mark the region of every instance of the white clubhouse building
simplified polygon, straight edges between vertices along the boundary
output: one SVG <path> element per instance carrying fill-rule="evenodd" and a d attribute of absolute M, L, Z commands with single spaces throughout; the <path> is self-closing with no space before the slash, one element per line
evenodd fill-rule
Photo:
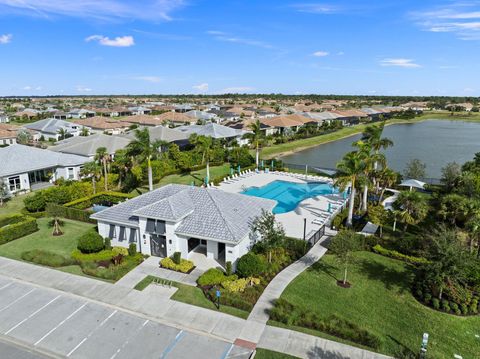
<path fill-rule="evenodd" d="M 90 218 L 97 220 L 100 236 L 112 239 L 112 245 L 128 247 L 130 243 L 136 243 L 138 251 L 150 255 L 162 257 L 170 256 L 175 252 L 181 252 L 182 258 L 189 258 L 189 253 L 201 251 L 208 258 L 223 263 L 230 261 L 235 266 L 237 260 L 249 251 L 252 246 L 258 239 L 256 233 L 252 232 L 251 225 L 254 218 L 262 214 L 262 210 L 270 211 L 276 206 L 276 201 L 240 194 L 230 193 L 214 188 L 204 188 L 181 185 L 170 184 L 94 214 Z"/>

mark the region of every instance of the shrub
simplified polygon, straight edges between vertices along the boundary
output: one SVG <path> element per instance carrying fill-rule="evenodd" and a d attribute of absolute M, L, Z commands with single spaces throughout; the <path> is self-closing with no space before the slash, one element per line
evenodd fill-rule
<path fill-rule="evenodd" d="M 424 297 L 423 299 L 424 303 L 429 304 L 430 304 L 430 303 L 432 299 L 432 295 L 429 293 L 425 293 Z"/>
<path fill-rule="evenodd" d="M 71 257 L 74 260 L 81 263 L 82 262 L 94 262 L 107 261 L 111 261 L 111 260 L 115 254 L 112 250 L 102 250 L 98 252 L 94 253 L 83 253 L 79 250 L 77 249 L 72 252 Z"/>
<path fill-rule="evenodd" d="M 424 258 L 420 257 L 409 256 L 398 252 L 394 250 L 389 250 L 382 247 L 381 245 L 377 244 L 372 249 L 375 253 L 399 260 L 405 261 L 412 264 L 424 264 L 428 263 L 428 260 Z"/>
<path fill-rule="evenodd" d="M 184 273 L 187 273 L 191 271 L 194 267 L 194 263 L 191 261 L 183 259 L 181 259 L 180 264 L 176 264 L 172 259 L 173 258 L 165 257 L 167 258 L 163 258 L 160 262 L 160 265 L 164 268 L 170 269 L 176 271 Z"/>
<path fill-rule="evenodd" d="M 112 249 L 113 256 L 114 255 L 122 254 L 120 255 L 125 256 L 129 255 L 129 250 L 126 248 L 118 246 L 114 246 Z"/>
<path fill-rule="evenodd" d="M 56 204 L 52 203 L 48 203 L 46 206 L 46 213 L 51 216 L 55 215 L 61 217 L 74 220 L 81 221 L 87 223 L 96 223 L 96 221 L 90 218 L 90 215 L 93 214 L 93 211 L 88 211 L 71 208 Z"/>
<path fill-rule="evenodd" d="M 242 278 L 235 280 L 228 281 L 230 280 L 228 280 L 221 283 L 223 288 L 230 292 L 244 292 L 247 287 L 247 286 L 251 286 L 260 284 L 260 279 L 251 277 L 249 278 Z"/>
<path fill-rule="evenodd" d="M 292 258 L 290 259 L 295 260 L 297 260 L 304 256 L 308 251 L 310 249 L 311 245 L 310 243 L 305 241 L 296 239 L 297 238 L 286 237 L 283 244 L 285 248 L 288 252 Z"/>
<path fill-rule="evenodd" d="M 0 227 L 0 245 L 8 242 L 35 232 L 38 230 L 36 219 L 28 216 L 23 216 L 19 215 L 14 217 L 10 215 L 9 219 L 3 218 L 3 223 L 8 223 Z"/>
<path fill-rule="evenodd" d="M 248 253 L 242 256 L 238 261 L 237 267 L 237 271 L 238 275 L 245 278 L 248 277 L 257 277 L 261 275 L 266 269 L 264 258 L 261 256 L 252 252 L 248 252 Z"/>
<path fill-rule="evenodd" d="M 442 310 L 446 312 L 450 312 L 451 308 L 450 307 L 449 301 L 444 299 L 441 302 L 441 306 Z"/>
<path fill-rule="evenodd" d="M 133 198 L 133 195 L 119 192 L 100 192 L 86 196 L 73 200 L 73 199 L 67 203 L 65 203 L 65 207 L 69 207 L 79 209 L 86 209 L 91 207 L 95 204 L 102 203 L 117 204 L 128 199 Z"/>
<path fill-rule="evenodd" d="M 227 261 L 225 265 L 226 270 L 225 274 L 228 276 L 232 275 L 233 272 L 232 263 L 231 261 Z"/>
<path fill-rule="evenodd" d="M 180 264 L 181 260 L 181 252 L 174 252 L 172 258 L 174 263 L 178 265 Z"/>
<path fill-rule="evenodd" d="M 440 302 L 438 298 L 433 298 L 432 301 L 432 305 L 434 309 L 439 310 L 440 308 Z"/>
<path fill-rule="evenodd" d="M 226 276 L 225 275 L 222 271 L 217 268 L 210 268 L 198 278 L 197 283 L 201 286 L 210 286 L 219 285 L 226 281 L 236 280 L 238 278 L 236 275 Z"/>
<path fill-rule="evenodd" d="M 38 249 L 27 251 L 21 254 L 21 258 L 26 261 L 32 262 L 38 264 L 53 267 L 61 267 L 73 264 L 75 263 L 72 260 L 61 255 L 56 253 L 44 250 Z"/>
<path fill-rule="evenodd" d="M 424 297 L 422 289 L 418 288 L 420 289 L 415 290 L 417 291 L 415 292 L 418 299 L 423 301 Z"/>
<path fill-rule="evenodd" d="M 111 240 L 111 239 L 107 237 L 108 238 L 104 238 L 104 249 L 106 250 L 110 250 L 112 249 Z"/>
<path fill-rule="evenodd" d="M 457 303 L 453 302 L 449 302 L 451 303 L 449 305 L 451 309 L 455 314 L 460 315 L 461 313 L 461 312 Z"/>
<path fill-rule="evenodd" d="M 137 252 L 137 245 L 134 243 L 130 243 L 128 249 L 128 255 L 130 256 L 134 256 Z"/>
<path fill-rule="evenodd" d="M 478 299 L 474 298 L 474 300 L 473 298 L 470 304 L 469 311 L 469 312 L 473 314 L 477 314 L 478 312 Z"/>
<path fill-rule="evenodd" d="M 92 194 L 92 188 L 89 183 L 73 181 L 63 181 L 58 185 L 50 188 L 35 192 L 33 195 L 24 199 L 25 208 L 30 212 L 37 212 L 44 211 L 48 203 L 52 203 L 60 205 L 81 197 Z"/>
<path fill-rule="evenodd" d="M 104 242 L 102 237 L 93 229 L 92 229 L 80 237 L 78 240 L 77 248 L 83 253 L 95 253 L 101 251 L 104 247 Z"/>
<path fill-rule="evenodd" d="M 94 263 L 90 262 L 85 262 L 81 263 L 82 270 L 85 274 L 103 279 L 108 280 L 116 281 L 122 277 L 132 269 L 143 261 L 143 256 L 138 252 L 135 256 L 131 256 L 125 257 L 122 263 L 118 265 L 113 265 L 106 267 L 98 266 Z"/>
<path fill-rule="evenodd" d="M 460 306 L 461 313 L 464 315 L 467 315 L 469 311 L 468 305 L 464 303 L 463 302 Z"/>

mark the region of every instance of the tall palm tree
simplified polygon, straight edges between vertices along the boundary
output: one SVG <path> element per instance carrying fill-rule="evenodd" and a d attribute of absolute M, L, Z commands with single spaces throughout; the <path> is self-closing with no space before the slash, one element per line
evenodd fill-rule
<path fill-rule="evenodd" d="M 83 137 L 89 136 L 90 132 L 88 128 L 83 126 L 81 129 L 80 136 L 85 136 Z"/>
<path fill-rule="evenodd" d="M 95 195 L 96 191 L 96 181 L 100 178 L 102 170 L 100 165 L 96 161 L 92 161 L 92 162 L 85 163 L 81 171 L 82 176 L 90 177 L 92 180 L 93 192 Z"/>
<path fill-rule="evenodd" d="M 66 137 L 68 133 L 66 129 L 64 128 L 60 128 L 57 132 L 60 138 L 58 139 L 63 140 L 66 138 Z"/>
<path fill-rule="evenodd" d="M 255 160 L 257 170 L 259 166 L 259 163 L 260 146 L 265 136 L 264 135 L 261 129 L 261 124 L 260 120 L 257 119 L 255 122 L 251 123 L 248 127 L 252 132 L 245 135 L 245 137 L 249 139 L 254 147 L 256 151 L 256 155 Z"/>
<path fill-rule="evenodd" d="M 118 189 L 122 189 L 122 183 L 123 179 L 127 176 L 128 171 L 132 168 L 132 160 L 130 156 L 128 156 L 127 151 L 123 149 L 122 149 L 115 152 L 114 163 L 113 161 L 113 166 L 118 173 Z"/>
<path fill-rule="evenodd" d="M 385 120 L 384 122 L 377 126 L 367 126 L 363 133 L 362 139 L 370 144 L 373 152 L 378 155 L 381 149 L 385 149 L 389 147 L 393 146 L 393 141 L 388 138 L 382 138 L 382 135 L 385 124 Z M 375 162 L 374 169 L 377 170 L 378 166 L 378 162 Z"/>
<path fill-rule="evenodd" d="M 128 155 L 138 158 L 140 162 L 147 162 L 148 173 L 149 189 L 151 192 L 153 189 L 153 176 L 152 171 L 151 160 L 155 158 L 159 154 L 159 150 L 161 146 L 161 141 L 151 141 L 150 134 L 147 128 L 141 129 L 135 129 L 135 139 L 128 145 L 127 150 Z"/>
<path fill-rule="evenodd" d="M 423 197 L 417 192 L 409 191 L 401 191 L 397 199 L 394 203 L 394 207 L 400 212 L 398 212 L 400 219 L 404 224 L 403 232 L 405 233 L 407 229 L 408 225 L 413 225 L 417 224 L 421 221 L 426 217 L 428 212 L 428 208 Z"/>
<path fill-rule="evenodd" d="M 200 152 L 202 155 L 202 164 L 206 163 L 206 174 L 207 182 L 211 181 L 210 180 L 210 170 L 209 166 L 212 155 L 212 151 L 214 146 L 214 142 L 212 136 L 200 136 L 192 135 L 189 140 L 195 147 L 196 151 Z"/>
<path fill-rule="evenodd" d="M 353 151 L 346 154 L 341 161 L 337 163 L 337 172 L 335 180 L 335 185 L 340 187 L 342 191 L 350 187 L 350 200 L 347 221 L 347 226 L 351 227 L 352 223 L 355 195 L 357 181 L 362 174 L 364 170 L 365 163 L 357 151 Z"/>
<path fill-rule="evenodd" d="M 381 205 L 383 198 L 386 188 L 393 186 L 397 181 L 398 179 L 398 173 L 387 167 L 385 167 L 380 171 L 378 173 L 377 184 L 382 188 L 378 201 L 379 205 L 380 203 Z"/>
<path fill-rule="evenodd" d="M 103 166 L 104 181 L 104 185 L 105 191 L 108 191 L 108 163 L 110 160 L 110 156 L 105 147 L 99 147 L 96 152 L 96 156 L 95 157 L 98 162 Z"/>

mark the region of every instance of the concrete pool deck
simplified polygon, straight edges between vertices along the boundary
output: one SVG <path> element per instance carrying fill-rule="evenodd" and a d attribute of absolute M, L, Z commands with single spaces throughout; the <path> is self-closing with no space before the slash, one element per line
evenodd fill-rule
<path fill-rule="evenodd" d="M 332 213 L 328 213 L 329 202 L 335 202 L 343 199 L 341 195 L 335 194 L 330 195 L 321 195 L 305 199 L 299 203 L 297 207 L 293 210 L 285 213 L 275 214 L 276 218 L 283 226 L 287 236 L 303 239 L 304 235 L 304 222 L 306 218 L 306 225 L 305 238 L 309 238 L 322 227 L 321 221 L 328 225 L 337 212 L 341 210 L 341 206 L 332 203 Z M 227 192 L 236 193 L 240 193 L 251 187 L 262 187 L 274 181 L 286 181 L 294 183 L 322 182 L 333 184 L 330 178 L 318 176 L 307 176 L 299 174 L 280 172 L 265 172 L 261 171 L 260 173 L 250 173 L 230 181 L 225 181 L 220 184 L 218 188 Z"/>

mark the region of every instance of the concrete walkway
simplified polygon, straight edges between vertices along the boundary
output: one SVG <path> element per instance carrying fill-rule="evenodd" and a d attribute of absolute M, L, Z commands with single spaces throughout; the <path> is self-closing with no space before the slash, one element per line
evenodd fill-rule
<path fill-rule="evenodd" d="M 151 256 L 142 263 L 128 273 L 114 284 L 116 285 L 130 288 L 134 288 L 135 285 L 147 276 L 150 275 L 192 286 L 197 286 L 196 281 L 203 272 L 202 270 L 195 268 L 190 274 L 186 274 L 162 268 L 160 268 L 159 263 L 160 258 Z"/>

